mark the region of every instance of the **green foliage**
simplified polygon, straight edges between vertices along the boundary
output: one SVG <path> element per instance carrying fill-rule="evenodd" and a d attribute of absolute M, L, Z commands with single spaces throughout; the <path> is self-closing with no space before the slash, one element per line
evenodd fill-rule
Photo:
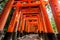
<path fill-rule="evenodd" d="M 54 19 L 51 14 L 53 13 L 47 13 L 50 15 L 48 16 L 52 18 L 50 18 L 51 20 L 51 22 L 54 32 L 57 32 L 56 27 L 54 20 Z M 49 12 L 51 9 L 49 4 L 46 6 L 49 10 L 46 12 Z"/>
<path fill-rule="evenodd" d="M 51 19 L 51 22 L 54 32 L 57 32 L 56 27 L 53 16 Z"/>
<path fill-rule="evenodd" d="M 46 6 L 49 10 L 50 9 L 50 5 L 49 4 Z"/>
<path fill-rule="evenodd" d="M 7 1 L 8 0 L 4 0 L 0 2 L 0 11 L 1 13 L 3 9 Z"/>

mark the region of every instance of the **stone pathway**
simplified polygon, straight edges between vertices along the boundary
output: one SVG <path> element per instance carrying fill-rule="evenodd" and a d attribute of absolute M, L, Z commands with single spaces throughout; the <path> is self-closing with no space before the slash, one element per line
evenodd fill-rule
<path fill-rule="evenodd" d="M 30 35 L 26 35 L 20 38 L 17 39 L 19 40 L 40 40 L 39 36 L 37 35 L 39 34 L 28 34 Z"/>

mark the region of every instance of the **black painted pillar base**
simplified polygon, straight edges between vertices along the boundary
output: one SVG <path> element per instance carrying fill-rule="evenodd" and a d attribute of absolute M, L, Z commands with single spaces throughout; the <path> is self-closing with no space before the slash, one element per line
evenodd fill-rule
<path fill-rule="evenodd" d="M 21 32 L 17 31 L 17 38 L 21 37 L 27 34 L 25 33 L 27 32 Z"/>
<path fill-rule="evenodd" d="M 48 40 L 56 40 L 56 37 L 54 33 L 47 33 L 47 36 Z"/>
<path fill-rule="evenodd" d="M 57 34 L 57 39 L 60 40 L 60 34 Z"/>
<path fill-rule="evenodd" d="M 17 32 L 17 38 L 21 37 L 20 36 L 20 32 L 18 30 Z"/>
<path fill-rule="evenodd" d="M 23 31 L 19 33 L 20 37 L 24 36 L 24 32 Z"/>
<path fill-rule="evenodd" d="M 40 37 L 45 40 L 57 40 L 55 34 L 53 33 L 45 33 L 41 32 L 40 34 L 39 32 L 39 37 Z M 59 36 L 58 37 L 59 39 Z"/>
<path fill-rule="evenodd" d="M 19 31 L 17 31 L 17 38 L 22 37 L 24 35 L 22 30 L 21 32 Z"/>
<path fill-rule="evenodd" d="M 1 40 L 3 35 L 3 31 L 0 31 L 0 40 Z"/>
<path fill-rule="evenodd" d="M 38 33 L 40 38 L 42 38 L 44 40 L 48 40 L 47 37 L 47 33 L 44 33 L 43 31 L 40 33 Z"/>
<path fill-rule="evenodd" d="M 43 37 L 44 35 L 43 30 L 41 33 L 39 32 L 38 31 L 39 37 Z"/>
<path fill-rule="evenodd" d="M 13 32 L 12 40 L 17 40 L 17 32 Z"/>
<path fill-rule="evenodd" d="M 8 31 L 5 35 L 3 40 L 12 40 L 12 37 L 13 33 L 9 32 Z"/>
<path fill-rule="evenodd" d="M 24 33 L 23 31 L 24 35 L 26 35 L 30 34 L 24 31 Z"/>

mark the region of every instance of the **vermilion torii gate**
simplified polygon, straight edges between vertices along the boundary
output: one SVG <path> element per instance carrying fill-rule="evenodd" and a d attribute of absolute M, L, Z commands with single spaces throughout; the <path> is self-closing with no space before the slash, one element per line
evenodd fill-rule
<path fill-rule="evenodd" d="M 4 38 L 4 40 L 10 40 L 10 39 L 15 40 L 15 37 L 12 39 L 13 34 L 15 34 L 16 34 L 18 30 L 18 33 L 18 34 L 26 32 L 25 33 L 27 32 L 28 33 L 34 32 L 32 33 L 39 33 L 43 32 L 45 34 L 46 33 L 49 37 L 50 35 L 53 36 L 52 34 L 54 33 L 51 25 L 47 14 L 46 7 L 47 4 L 50 3 L 50 4 L 54 18 L 56 23 L 56 27 L 58 32 L 58 34 L 60 34 L 60 30 L 59 25 L 60 21 L 59 17 L 60 15 L 59 14 L 60 12 L 59 5 L 56 4 L 58 4 L 58 0 L 49 0 L 49 2 L 43 1 L 45 0 L 8 0 L 8 2 L 6 4 L 5 8 L 3 10 L 0 20 L 0 33 L 2 34 L 4 27 L 6 23 L 8 17 L 11 9 L 14 8 L 14 12 L 12 18 L 8 27 L 7 33 L 6 34 Z M 2 36 L 1 34 L 0 38 Z M 52 37 L 51 40 L 53 40 Z M 15 36 L 16 36 L 17 35 L 13 35 Z"/>

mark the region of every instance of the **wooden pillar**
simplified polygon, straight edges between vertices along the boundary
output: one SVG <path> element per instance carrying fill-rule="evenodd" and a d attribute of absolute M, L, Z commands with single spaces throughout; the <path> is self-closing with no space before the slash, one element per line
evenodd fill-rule
<path fill-rule="evenodd" d="M 14 12 L 11 20 L 9 26 L 6 34 L 4 38 L 4 40 L 11 40 L 12 38 L 13 33 L 15 30 L 17 25 L 17 21 L 16 23 L 19 11 L 19 8 L 17 7 Z"/>
<path fill-rule="evenodd" d="M 8 0 L 8 1 L 5 6 L 0 16 L 0 40 L 1 40 L 3 32 L 4 27 L 6 23 L 7 19 L 9 15 L 9 13 L 12 8 L 12 6 L 14 2 L 14 0 Z"/>
<path fill-rule="evenodd" d="M 7 19 L 9 15 L 9 13 L 11 9 L 14 2 L 14 0 L 9 0 L 6 4 L 3 11 L 2 12 L 0 20 L 0 31 L 3 31 L 3 29 L 7 20 Z"/>
<path fill-rule="evenodd" d="M 55 20 L 57 30 L 60 35 L 60 3 L 59 5 L 58 0 L 49 0 L 49 1 L 52 11 L 53 16 Z"/>
<path fill-rule="evenodd" d="M 45 5 L 43 0 L 40 0 L 41 4 L 40 3 L 40 8 L 43 14 L 46 26 L 48 34 L 49 33 L 53 33 L 53 30 L 49 20 L 48 16 Z"/>

